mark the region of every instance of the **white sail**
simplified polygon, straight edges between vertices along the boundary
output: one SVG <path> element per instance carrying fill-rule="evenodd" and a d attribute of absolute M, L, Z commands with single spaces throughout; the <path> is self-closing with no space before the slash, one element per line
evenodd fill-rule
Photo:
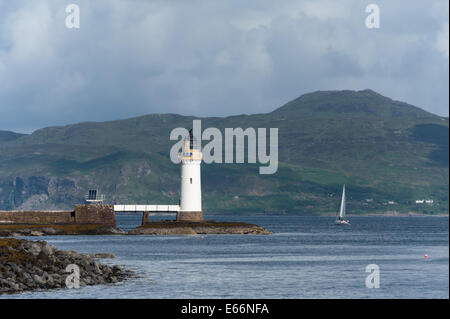
<path fill-rule="evenodd" d="M 340 219 L 343 219 L 345 216 L 346 206 L 345 189 L 345 184 L 343 187 L 343 191 L 342 196 L 340 210 L 339 215 Z"/>
<path fill-rule="evenodd" d="M 341 202 L 339 213 L 336 218 L 335 223 L 337 225 L 350 225 L 349 221 L 347 220 L 345 220 L 346 208 L 346 200 L 345 189 L 345 185 L 344 183 L 343 188 Z"/>

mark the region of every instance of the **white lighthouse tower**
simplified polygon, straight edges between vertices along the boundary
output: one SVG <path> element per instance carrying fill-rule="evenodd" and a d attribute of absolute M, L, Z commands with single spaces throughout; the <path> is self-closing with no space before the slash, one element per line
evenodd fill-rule
<path fill-rule="evenodd" d="M 203 221 L 201 187 L 201 168 L 202 154 L 198 143 L 194 138 L 191 130 L 190 129 L 189 136 L 185 138 L 184 146 L 182 152 L 180 153 L 181 165 L 181 186 L 180 209 L 177 215 L 177 221 Z"/>

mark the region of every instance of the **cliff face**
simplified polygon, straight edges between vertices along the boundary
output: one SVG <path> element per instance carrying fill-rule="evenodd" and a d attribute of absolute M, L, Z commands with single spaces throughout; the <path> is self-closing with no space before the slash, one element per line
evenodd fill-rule
<path fill-rule="evenodd" d="M 175 204 L 178 200 L 177 196 L 179 184 L 174 169 L 179 168 L 168 160 L 164 159 L 169 168 L 159 170 L 169 172 L 168 176 L 160 176 L 153 174 L 150 165 L 151 159 L 146 155 L 121 152 L 108 155 L 109 149 L 104 157 L 96 158 L 96 147 L 91 148 L 83 154 L 79 146 L 74 146 L 67 150 L 65 145 L 50 146 L 58 155 L 47 155 L 49 146 L 45 144 L 37 146 L 38 150 L 33 146 L 31 150 L 24 146 L 16 146 L 12 149 L 8 148 L 11 153 L 6 156 L 2 147 L 7 147 L 0 142 L 0 209 L 7 210 L 49 210 L 72 209 L 75 204 L 84 202 L 84 197 L 89 189 L 98 189 L 107 196 L 108 203 L 121 202 L 128 202 L 135 199 L 139 200 L 149 191 L 167 203 L 167 195 Z M 74 160 L 80 156 L 86 155 L 93 160 L 80 162 Z M 140 189 L 135 189 L 142 181 L 145 185 Z M 165 189 L 164 194 L 158 189 L 158 185 Z M 170 185 L 175 191 L 168 190 L 166 185 Z M 4 157 L 12 157 L 12 160 L 8 159 L 3 162 Z M 155 164 L 162 161 L 158 159 Z M 122 194 L 125 190 L 127 195 Z M 21 154 L 12 154 L 16 152 Z"/>
<path fill-rule="evenodd" d="M 0 208 L 7 209 L 13 209 L 24 210 L 44 208 L 51 209 L 58 209 L 71 207 L 70 203 L 82 202 L 84 190 L 76 186 L 77 180 L 73 179 L 55 176 L 17 176 L 13 179 L 0 179 Z"/>

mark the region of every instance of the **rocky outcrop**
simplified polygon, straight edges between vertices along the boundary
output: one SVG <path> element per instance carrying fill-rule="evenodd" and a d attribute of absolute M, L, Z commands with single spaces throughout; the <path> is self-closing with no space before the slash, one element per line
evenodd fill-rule
<path fill-rule="evenodd" d="M 237 222 L 217 222 L 213 221 L 193 222 L 163 221 L 156 222 L 150 222 L 131 230 L 128 234 L 131 235 L 185 235 L 208 234 L 251 234 L 260 235 L 271 234 L 273 233 L 257 225 L 253 224 Z"/>
<path fill-rule="evenodd" d="M 112 253 L 97 253 L 95 254 L 89 254 L 88 256 L 91 258 L 99 258 L 106 259 L 115 258 L 115 255 Z"/>
<path fill-rule="evenodd" d="M 128 271 L 123 270 L 118 266 L 109 266 L 100 263 L 89 255 L 81 254 L 74 251 L 62 251 L 42 241 L 31 241 L 7 238 L 0 238 L 0 294 L 5 293 L 17 293 L 27 291 L 42 289 L 51 289 L 66 288 L 66 280 L 73 270 L 65 271 L 69 265 L 76 265 L 79 269 L 79 283 L 80 287 L 88 285 L 107 284 L 111 284 L 123 280 L 132 274 Z M 96 257 L 108 256 L 110 259 L 113 255 L 110 254 L 106 255 L 99 255 Z"/>
<path fill-rule="evenodd" d="M 114 227 L 105 227 L 93 224 L 95 225 L 47 225 L 43 226 L 35 225 L 20 225 L 8 226 L 0 225 L 0 236 L 5 237 L 37 236 L 58 235 L 123 235 L 127 233 L 122 230 Z"/>

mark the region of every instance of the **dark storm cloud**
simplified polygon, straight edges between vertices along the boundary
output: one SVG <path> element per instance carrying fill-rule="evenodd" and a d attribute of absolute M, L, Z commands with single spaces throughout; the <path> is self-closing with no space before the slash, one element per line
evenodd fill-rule
<path fill-rule="evenodd" d="M 202 116 L 266 112 L 306 92 L 330 89 L 371 89 L 395 99 L 405 101 L 441 115 L 448 116 L 448 2 L 444 1 L 410 3 L 406 1 L 376 1 L 381 10 L 381 28 L 376 30 L 365 28 L 365 4 L 360 1 L 210 1 L 153 1 L 123 0 L 75 1 L 81 8 L 81 28 L 69 30 L 65 26 L 65 1 L 0 1 L 0 129 L 28 131 L 41 127 L 91 120 L 101 121 L 154 113 L 170 112 Z"/>

